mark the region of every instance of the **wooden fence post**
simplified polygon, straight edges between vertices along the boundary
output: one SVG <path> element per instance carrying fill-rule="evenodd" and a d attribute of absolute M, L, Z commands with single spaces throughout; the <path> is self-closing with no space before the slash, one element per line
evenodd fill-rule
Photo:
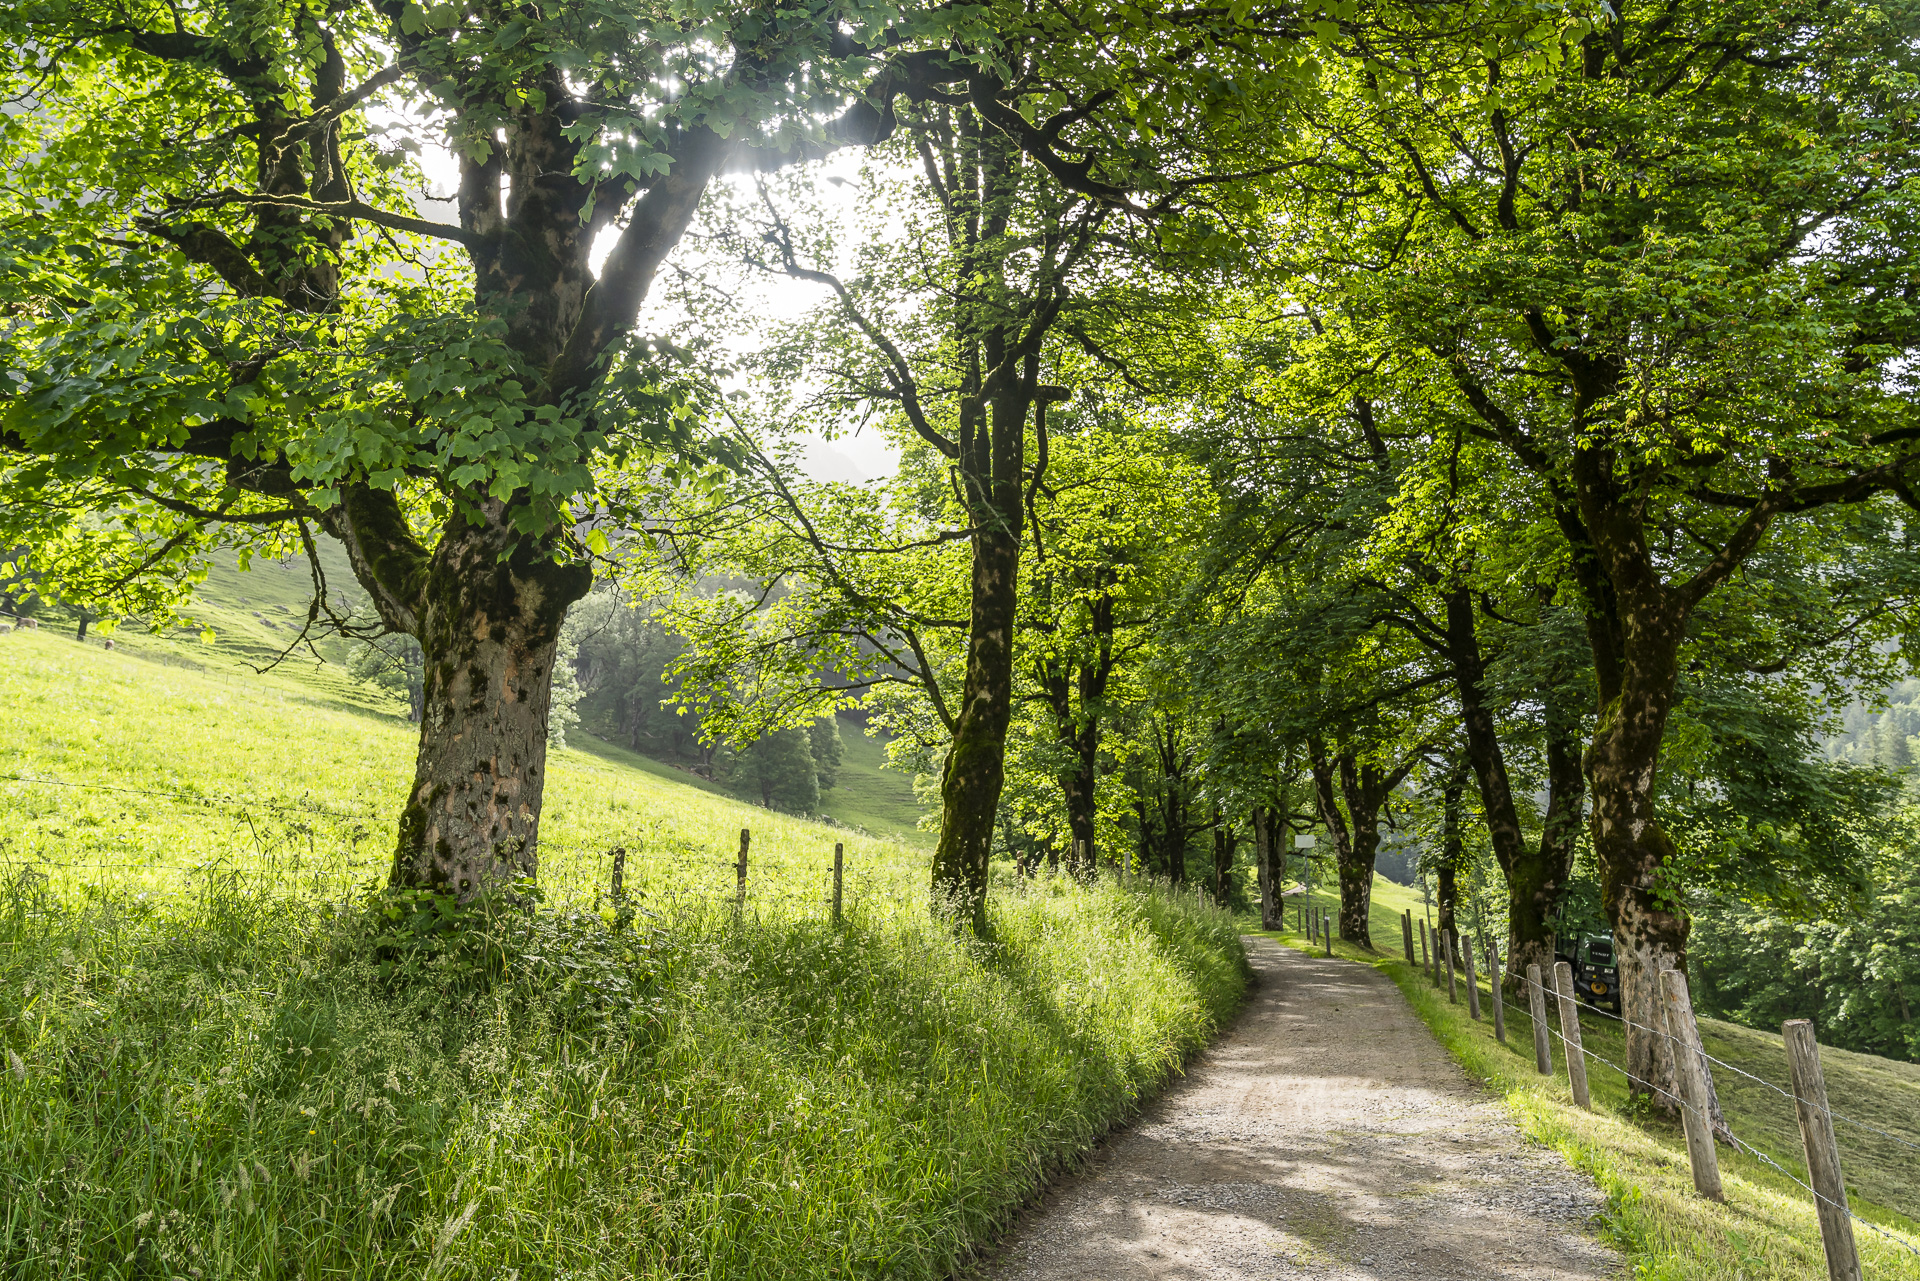
<path fill-rule="evenodd" d="M 1424 917 L 1419 923 L 1419 929 L 1421 956 L 1420 964 L 1424 975 L 1430 972 L 1429 947 L 1426 927 Z"/>
<path fill-rule="evenodd" d="M 1331 957 L 1332 953 L 1332 942 L 1334 913 L 1330 910 L 1323 915 L 1323 939 L 1326 956 Z"/>
<path fill-rule="evenodd" d="M 1474 946 L 1469 942 L 1462 946 L 1461 951 L 1470 1016 L 1477 1022 L 1481 1017 L 1481 1008 L 1474 963 Z"/>
<path fill-rule="evenodd" d="M 832 920 L 835 926 L 839 925 L 842 919 L 843 885 L 843 843 L 836 843 L 834 854 L 833 871 Z"/>
<path fill-rule="evenodd" d="M 1450 1004 L 1458 1004 L 1458 999 L 1455 966 L 1455 931 L 1443 929 L 1440 931 L 1441 949 L 1445 959 L 1449 1000 Z"/>
<path fill-rule="evenodd" d="M 1661 1004 L 1672 1049 L 1672 1057 L 1685 1105 L 1682 1117 L 1695 1186 L 1700 1195 L 1717 1202 L 1724 1198 L 1710 1118 L 1710 1094 L 1698 1030 L 1684 973 L 1671 968 L 1659 974 L 1663 1000 Z"/>
<path fill-rule="evenodd" d="M 1574 1102 L 1584 1110 L 1591 1110 L 1582 1038 L 1578 1014 L 1578 1003 L 1574 993 L 1572 969 L 1568 962 L 1556 962 L 1554 969 L 1565 1058 Z"/>
<path fill-rule="evenodd" d="M 1403 946 L 1407 962 L 1412 965 L 1414 958 L 1412 920 L 1410 910 L 1403 912 Z"/>
<path fill-rule="evenodd" d="M 1489 938 L 1486 943 L 1493 1014 L 1494 1029 L 1497 1041 L 1504 1044 L 1506 1040 L 1501 968 L 1497 943 Z"/>
<path fill-rule="evenodd" d="M 1551 1055 L 1548 1030 L 1546 1022 L 1546 1004 L 1541 972 L 1537 963 L 1529 963 L 1526 974 L 1529 999 L 1529 1007 L 1533 1028 L 1537 1071 L 1542 1075 L 1551 1075 Z"/>
<path fill-rule="evenodd" d="M 1851 1222 L 1813 1024 L 1810 1020 L 1788 1020 L 1781 1029 L 1786 1046 L 1810 1183 L 1816 1194 L 1816 1207 L 1831 1281 L 1861 1281 L 1862 1273 Z"/>
<path fill-rule="evenodd" d="M 739 853 L 736 868 L 737 883 L 736 890 L 736 902 L 743 905 L 746 894 L 750 837 L 750 829 L 742 828 L 741 833 Z"/>

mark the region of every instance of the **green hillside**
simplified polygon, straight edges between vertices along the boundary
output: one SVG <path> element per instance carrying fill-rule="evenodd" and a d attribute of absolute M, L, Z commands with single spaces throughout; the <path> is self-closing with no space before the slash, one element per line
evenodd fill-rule
<path fill-rule="evenodd" d="M 173 640 L 105 650 L 44 629 L 5 636 L 1 673 L 0 796 L 12 818 L 0 840 L 0 851 L 81 878 L 139 873 L 157 884 L 213 862 L 336 885 L 383 875 L 395 818 L 411 778 L 415 730 L 394 712 L 335 696 L 299 669 L 245 677 L 230 667 L 198 671 L 146 660 Z M 628 849 L 628 883 L 671 882 L 672 893 L 731 893 L 739 831 L 753 830 L 752 862 L 787 892 L 823 892 L 833 841 L 844 841 L 855 876 L 916 887 L 924 876 L 925 856 L 905 846 L 828 828 L 715 795 L 711 785 L 605 744 L 553 753 L 542 827 L 542 879 L 550 892 L 588 898 L 607 881 L 611 848 Z"/>
<path fill-rule="evenodd" d="M 338 710 L 365 711 L 406 723 L 405 698 L 349 677 L 345 665 L 349 643 L 336 636 L 315 636 L 310 645 L 300 639 L 314 585 L 306 560 L 255 559 L 243 570 L 231 558 L 212 562 L 191 611 L 191 624 L 157 635 L 133 625 L 107 632 L 92 628 L 87 644 L 97 648 L 111 635 L 117 651 L 201 673 L 251 689 L 271 690 L 270 696 Z M 919 827 L 924 811 L 914 796 L 912 778 L 885 767 L 884 745 L 849 723 L 842 724 L 845 753 L 837 786 L 822 795 L 822 818 L 917 848 L 931 848 L 931 836 Z M 680 768 L 598 739 L 581 727 L 569 732 L 570 744 L 585 754 L 662 779 L 752 803 L 758 799 Z M 319 544 L 327 591 L 342 611 L 365 610 L 366 597 L 347 567 L 343 550 L 329 539 Z M 74 624 L 63 610 L 47 610 L 44 634 L 73 636 Z"/>

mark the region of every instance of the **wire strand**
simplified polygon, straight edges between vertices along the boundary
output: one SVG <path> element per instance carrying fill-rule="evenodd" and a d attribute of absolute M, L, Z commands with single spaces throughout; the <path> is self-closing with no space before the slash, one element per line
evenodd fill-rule
<path fill-rule="evenodd" d="M 1711 1054 L 1702 1047 L 1693 1047 L 1702 1058 L 1729 1071 L 1763 1086 L 1796 1105 L 1800 1102 L 1796 1095 L 1776 1084 Z M 1834 1111 L 1830 1106 L 1822 1107 L 1809 1101 L 1809 1105 L 1825 1113 L 1831 1119 L 1869 1131 L 1908 1148 L 1920 1150 L 1920 1144 L 1881 1128 Z M 1685 1044 L 1666 1030 L 1650 1028 L 1625 1017 L 1588 1005 L 1588 1011 L 1660 1037 L 1685 1049 Z M 1557 992 L 1543 984 L 1536 984 L 1545 995 L 1557 998 Z M 1531 977 L 1523 975 L 1523 981 L 1533 984 Z"/>
<path fill-rule="evenodd" d="M 1862 1225 L 1911 1253 L 1920 1256 L 1920 1247 L 1855 1214 L 1848 1205 L 1836 1202 L 1793 1174 L 1767 1153 L 1738 1136 L 1722 1118 L 1726 1133 L 1736 1150 L 1754 1156 L 1806 1191 L 1817 1200 L 1845 1213 L 1849 1219 Z M 1711 1121 L 1689 1102 L 1654 1084 L 1637 1077 L 1625 1067 L 1588 1050 L 1583 1042 L 1576 1046 L 1560 1030 L 1549 1023 L 1546 1030 L 1563 1044 L 1563 1057 L 1575 1048 L 1585 1057 L 1607 1066 L 1620 1073 L 1629 1081 L 1673 1101 L 1711 1129 Z M 1544 994 L 1559 995 L 1527 976 L 1523 976 L 1525 981 Z M 1685 1048 L 1683 1043 L 1665 1031 L 1655 1033 Z M 1753 1079 L 1784 1094 L 1776 1085 L 1754 1076 Z M 1640 1026 L 1623 1017 L 1608 1015 L 1632 1026 Z M 1786 1095 L 1790 1099 L 1797 1101 L 1796 1096 Z M 1743 1077 L 1753 1075 L 1742 1071 Z"/>

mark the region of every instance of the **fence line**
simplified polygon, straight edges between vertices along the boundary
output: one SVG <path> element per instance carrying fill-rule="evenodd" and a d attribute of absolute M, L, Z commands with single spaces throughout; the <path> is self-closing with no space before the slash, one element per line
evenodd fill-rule
<path fill-rule="evenodd" d="M 117 839 L 88 844 L 95 857 L 54 858 L 29 852 L 12 853 L 0 846 L 0 876 L 57 873 L 152 884 L 157 893 L 175 892 L 198 877 L 228 875 L 256 878 L 298 894 L 309 881 L 312 893 L 335 892 L 350 891 L 366 875 L 391 866 L 389 853 L 356 858 L 363 840 L 372 835 L 357 825 L 386 819 L 381 813 L 339 810 L 311 801 L 289 804 L 246 797 L 81 782 L 17 773 L 0 773 L 0 781 L 94 792 L 155 797 L 231 814 L 246 824 L 253 842 L 227 843 L 196 861 L 140 864 L 106 855 L 115 846 L 130 852 L 151 851 L 155 846 L 116 832 Z M 776 843 L 772 858 L 755 862 L 776 869 L 774 877 L 755 877 L 750 897 L 736 861 L 707 858 L 710 851 L 684 848 L 688 858 L 676 859 L 674 845 L 659 849 L 661 869 L 695 882 L 694 887 L 671 884 L 655 887 L 651 894 L 662 904 L 707 902 L 757 906 L 831 904 L 832 866 L 823 853 L 818 862 L 785 839 Z M 565 900 L 585 901 L 589 890 L 596 904 L 608 893 L 607 874 L 615 846 L 584 845 L 542 836 L 535 847 L 543 857 L 542 885 Z M 293 816 L 279 833 L 262 833 L 254 817 L 267 814 Z M 302 819 L 352 824 L 355 828 L 332 830 L 318 846 L 313 839 L 318 828 Z M 713 873 L 714 887 L 703 889 L 686 874 L 704 869 Z M 720 889 L 724 872 L 734 872 L 730 894 Z M 639 873 L 651 861 L 643 856 L 633 870 Z M 882 896 L 912 901 L 914 894 Z"/>
<path fill-rule="evenodd" d="M 1736 1150 L 1755 1157 L 1807 1192 L 1814 1199 L 1846 1214 L 1849 1219 L 1864 1226 L 1910 1253 L 1920 1256 L 1920 1247 L 1870 1221 L 1861 1218 L 1846 1205 L 1834 1201 L 1794 1175 L 1770 1155 L 1737 1135 L 1723 1116 L 1722 1123 Z M 1625 1067 L 1594 1053 L 1583 1045 L 1577 1047 L 1582 1054 L 1617 1071 L 1629 1081 L 1673 1101 L 1711 1127 L 1711 1118 L 1703 1116 L 1684 1099 L 1636 1076 Z M 1663 1030 L 1649 1029 L 1620 1015 L 1590 1007 L 1597 1013 L 1627 1025 L 1651 1032 L 1684 1049 L 1684 1044 Z M 1736 1068 L 1734 1070 L 1774 1089 L 1796 1103 L 1797 1097 L 1758 1077 Z M 1530 975 L 1522 975 L 1522 981 L 1548 994 L 1552 991 L 1533 980 Z M 1549 1024 L 1548 1031 L 1566 1047 L 1573 1044 Z M 1900 1208 L 1899 1213 L 1908 1218 L 1917 1217 Z"/>
<path fill-rule="evenodd" d="M 217 807 L 251 808 L 290 813 L 323 814 L 330 817 L 353 820 L 365 819 L 378 821 L 385 816 L 368 811 L 337 811 L 315 803 L 290 805 L 266 801 L 180 792 L 86 783 L 16 774 L 0 774 L 0 780 L 74 789 L 161 797 L 179 802 Z"/>
<path fill-rule="evenodd" d="M 1720 1059 L 1701 1048 L 1697 1050 L 1701 1057 L 1735 1074 L 1761 1085 L 1797 1105 L 1800 1101 L 1791 1092 L 1744 1069 Z M 1851 1118 L 1825 1107 L 1813 1106 L 1833 1119 L 1872 1132 L 1908 1148 L 1920 1150 L 1920 1144 L 1868 1123 Z M 1596 1006 L 1587 1006 L 1590 1012 L 1670 1041 L 1675 1039 L 1664 1029 L 1649 1028 L 1622 1015 L 1617 1015 Z M 1523 982 L 1531 981 L 1526 975 L 1520 975 Z M 1551 994 L 1552 989 L 1543 989 Z"/>

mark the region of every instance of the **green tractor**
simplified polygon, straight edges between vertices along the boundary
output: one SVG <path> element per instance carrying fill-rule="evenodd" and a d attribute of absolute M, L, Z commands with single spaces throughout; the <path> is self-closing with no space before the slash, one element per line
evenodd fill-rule
<path fill-rule="evenodd" d="M 1611 934 L 1584 934 L 1575 936 L 1557 935 L 1555 941 L 1555 960 L 1567 962 L 1572 970 L 1574 991 L 1583 1003 L 1607 1009 L 1617 1016 L 1622 1013 L 1622 1001 L 1613 941 Z"/>

